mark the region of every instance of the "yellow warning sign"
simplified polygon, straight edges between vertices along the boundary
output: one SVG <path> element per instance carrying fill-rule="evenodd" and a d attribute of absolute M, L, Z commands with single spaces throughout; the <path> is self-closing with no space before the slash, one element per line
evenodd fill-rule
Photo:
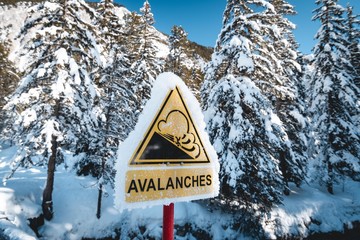
<path fill-rule="evenodd" d="M 138 166 L 157 164 L 193 164 L 210 163 L 209 159 L 198 132 L 190 115 L 187 107 L 178 88 L 176 88 L 170 91 L 153 121 L 130 161 L 128 165 L 140 165 Z"/>
<path fill-rule="evenodd" d="M 215 197 L 219 192 L 219 180 L 218 176 L 219 166 L 215 150 L 211 144 L 207 135 L 200 106 L 196 99 L 180 78 L 171 73 L 162 73 L 155 81 L 151 97 L 144 108 L 143 114 L 139 118 L 137 125 L 134 130 L 118 149 L 117 169 L 115 185 L 115 204 L 120 209 L 127 209 L 152 206 L 172 202 L 188 201 Z"/>

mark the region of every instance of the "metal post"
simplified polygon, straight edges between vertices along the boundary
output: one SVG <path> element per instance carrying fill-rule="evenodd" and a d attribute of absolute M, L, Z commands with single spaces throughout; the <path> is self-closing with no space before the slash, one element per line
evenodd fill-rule
<path fill-rule="evenodd" d="M 174 203 L 170 203 L 169 205 L 163 205 L 163 230 L 162 239 L 165 240 L 173 240 L 174 238 Z"/>

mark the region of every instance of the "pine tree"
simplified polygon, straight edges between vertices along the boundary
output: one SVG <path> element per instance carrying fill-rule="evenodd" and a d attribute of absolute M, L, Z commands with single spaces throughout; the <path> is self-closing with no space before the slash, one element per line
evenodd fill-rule
<path fill-rule="evenodd" d="M 310 104 L 311 100 L 312 90 L 311 82 L 314 69 L 313 62 L 314 58 L 312 54 L 304 55 L 299 58 L 299 61 L 302 67 L 302 78 L 301 82 L 303 83 L 299 92 L 301 95 L 301 99 L 304 99 L 304 103 L 303 107 L 305 108 L 305 115 L 308 120 L 308 125 L 306 133 L 307 137 L 307 146 L 308 166 L 308 177 L 312 175 L 311 171 L 314 170 L 311 166 L 313 162 L 312 159 L 317 153 L 316 140 L 314 137 L 314 133 L 312 130 L 311 115 L 309 109 Z"/>
<path fill-rule="evenodd" d="M 53 216 L 53 208 L 52 197 L 55 167 L 63 161 L 65 154 L 77 154 L 80 159 L 88 154 L 97 136 L 94 130 L 97 126 L 96 113 L 93 108 L 95 102 L 98 95 L 98 90 L 92 79 L 91 73 L 100 63 L 96 53 L 98 49 L 95 43 L 91 24 L 81 21 L 80 14 L 91 10 L 83 0 L 72 0 L 59 3 L 47 2 L 40 4 L 33 11 L 40 13 L 38 18 L 32 18 L 31 11 L 22 31 L 24 45 L 30 56 L 37 56 L 29 67 L 10 101 L 6 106 L 6 110 L 12 114 L 13 124 L 7 127 L 7 131 L 15 140 L 19 150 L 13 164 L 13 174 L 18 167 L 47 166 L 48 172 L 46 184 L 43 194 L 42 206 L 45 219 L 50 220 Z M 28 37 L 34 30 L 35 34 Z"/>
<path fill-rule="evenodd" d="M 280 24 L 290 24 L 283 19 L 281 14 L 277 14 L 274 6 L 268 1 L 261 1 L 251 0 L 246 2 L 242 1 L 234 9 L 230 8 L 225 9 L 223 21 L 223 26 L 229 29 L 226 31 L 222 31 L 219 36 L 215 50 L 216 51 L 223 43 L 221 39 L 226 38 L 225 34 L 231 30 L 236 31 L 241 38 L 246 38 L 249 51 L 249 57 L 252 61 L 252 67 L 254 67 L 253 78 L 256 84 L 270 100 L 275 101 L 276 97 L 283 99 L 294 96 L 291 86 L 284 81 L 289 80 L 283 78 L 281 71 L 284 71 L 281 62 L 281 58 L 280 54 L 285 52 L 279 52 L 277 48 L 280 44 L 284 45 L 282 30 L 288 29 L 289 27 L 277 26 Z M 232 70 L 230 65 L 224 61 L 214 61 L 221 65 L 216 67 L 213 78 L 217 79 L 225 73 Z M 234 17 L 240 27 L 237 29 L 230 29 L 233 27 L 228 20 Z M 290 50 L 287 54 L 292 54 L 291 62 L 294 63 L 294 56 L 296 56 L 296 52 Z M 244 70 L 245 64 L 237 70 L 240 74 Z M 236 17 L 240 14 L 245 17 Z M 241 62 L 243 59 L 237 56 Z M 248 32 L 249 27 L 253 28 Z M 248 58 L 244 58 L 246 61 Z M 251 24 L 254 26 L 249 26 Z"/>
<path fill-rule="evenodd" d="M 9 50 L 6 46 L 6 42 L 1 42 L 0 45 L 0 133 L 4 126 L 5 118 L 4 113 L 2 109 L 6 103 L 6 97 L 10 95 L 15 89 L 20 79 L 19 75 L 18 75 L 13 63 L 8 59 Z"/>
<path fill-rule="evenodd" d="M 141 45 L 141 41 L 139 40 L 141 37 L 140 33 L 141 33 L 138 27 L 141 23 L 141 16 L 135 12 L 131 12 L 130 14 L 126 14 L 124 17 L 125 25 L 125 29 L 124 29 L 126 37 L 126 47 L 131 55 L 130 56 L 131 62 L 134 62 L 140 59 L 141 56 L 139 50 Z"/>
<path fill-rule="evenodd" d="M 358 89 L 354 83 L 354 77 L 351 70 L 353 68 L 350 62 L 350 54 L 347 48 L 348 44 L 345 35 L 346 31 L 343 16 L 344 8 L 337 4 L 337 0 L 316 0 L 318 8 L 314 10 L 315 15 L 312 19 L 321 21 L 321 26 L 316 35 L 318 42 L 314 49 L 314 70 L 311 81 L 312 93 L 310 110 L 313 122 L 313 128 L 316 134 L 318 153 L 316 157 L 320 183 L 325 184 L 329 193 L 334 193 L 333 185 L 344 175 L 359 180 L 360 154 L 360 139 L 359 130 L 353 122 L 352 116 L 360 113 L 355 104 L 358 100 Z"/>
<path fill-rule="evenodd" d="M 353 13 L 353 9 L 352 7 L 348 5 L 347 8 L 347 38 L 349 46 L 348 47 L 350 54 L 350 61 L 353 67 L 354 67 L 355 83 L 356 84 L 359 89 L 360 87 L 360 45 L 359 41 L 360 37 L 360 33 L 359 26 L 360 22 L 359 15 L 354 15 Z"/>
<path fill-rule="evenodd" d="M 169 65 L 165 68 L 169 71 L 173 72 L 181 78 L 183 79 L 182 73 L 183 74 L 184 67 L 182 64 L 183 61 L 186 56 L 185 52 L 185 48 L 188 40 L 187 39 L 187 34 L 184 29 L 180 26 L 173 26 L 171 30 L 171 34 L 169 37 L 169 41 L 170 49 L 167 64 Z"/>
<path fill-rule="evenodd" d="M 171 34 L 169 37 L 169 46 L 170 50 L 167 58 L 165 67 L 165 71 L 169 71 L 173 72 L 177 75 L 182 79 L 197 98 L 199 97 L 199 86 L 203 78 L 203 74 L 202 69 L 195 64 L 191 61 L 189 61 L 189 58 L 196 62 L 199 58 L 199 57 L 195 50 L 192 47 L 191 42 L 187 38 L 187 32 L 182 28 L 184 27 L 174 25 L 171 30 Z"/>
<path fill-rule="evenodd" d="M 134 74 L 132 80 L 136 87 L 135 93 L 138 99 L 139 99 L 137 109 L 140 112 L 145 103 L 150 97 L 151 87 L 156 77 L 162 70 L 163 66 L 163 62 L 156 57 L 157 47 L 153 44 L 158 38 L 153 26 L 154 22 L 154 19 L 149 2 L 146 0 L 140 10 L 141 14 L 140 17 L 134 13 L 130 15 L 129 29 L 126 47 L 130 45 L 134 45 L 130 52 L 131 52 L 130 58 L 132 62 L 131 68 Z"/>
<path fill-rule="evenodd" d="M 279 78 L 284 89 L 292 89 L 287 94 L 279 95 L 275 95 L 275 110 L 280 119 L 283 123 L 289 139 L 280 155 L 280 168 L 283 174 L 285 185 L 284 192 L 287 196 L 289 194 L 288 183 L 293 182 L 299 186 L 305 177 L 307 162 L 307 139 L 306 130 L 308 126 L 307 120 L 305 116 L 304 101 L 299 92 L 301 87 L 301 67 L 298 61 L 298 45 L 292 32 L 296 27 L 284 16 L 296 14 L 292 5 L 283 0 L 271 0 L 275 13 L 269 19 L 278 30 L 276 37 L 273 37 L 273 43 L 279 64 L 278 71 Z"/>
<path fill-rule="evenodd" d="M 253 40 L 260 38 L 260 30 L 257 23 L 259 19 L 248 4 L 256 2 L 228 0 L 223 19 L 223 27 L 219 36 L 214 54 L 211 62 L 208 66 L 201 92 L 209 136 L 218 154 L 221 167 L 220 172 L 221 192 L 218 202 L 220 206 L 225 204 L 224 208 L 236 208 L 252 212 L 265 213 L 274 205 L 281 202 L 281 192 L 283 188 L 283 177 L 279 168 L 278 153 L 283 147 L 283 142 L 286 136 L 279 119 L 272 110 L 272 105 L 269 99 L 264 95 L 256 84 L 257 74 L 256 54 L 254 49 L 256 44 Z"/>
<path fill-rule="evenodd" d="M 113 44 L 118 44 L 126 42 L 124 38 L 125 32 L 125 21 L 119 18 L 116 14 L 116 9 L 113 0 L 101 0 L 96 9 L 97 13 L 97 17 L 95 21 L 95 26 L 99 29 L 100 35 L 99 40 L 102 42 L 104 50 L 102 53 L 107 59 L 111 60 L 110 54 L 113 50 Z"/>
<path fill-rule="evenodd" d="M 113 186 L 114 180 L 114 165 L 118 146 L 121 141 L 125 140 L 128 134 L 134 127 L 136 123 L 136 115 L 133 111 L 136 107 L 137 100 L 134 90 L 133 84 L 128 77 L 132 76 L 129 61 L 128 52 L 124 46 L 126 39 L 121 19 L 115 13 L 115 8 L 112 0 L 101 1 L 98 8 L 99 16 L 99 29 L 102 29 L 101 36 L 103 36 L 105 54 L 108 58 L 107 64 L 102 70 L 100 75 L 102 76 L 99 82 L 99 86 L 101 90 L 101 98 L 98 103 L 104 114 L 100 115 L 99 137 L 96 154 L 93 156 L 98 159 L 99 171 L 97 175 L 99 182 L 97 217 L 100 218 L 101 214 L 101 202 L 103 190 L 103 185 L 110 184 Z"/>

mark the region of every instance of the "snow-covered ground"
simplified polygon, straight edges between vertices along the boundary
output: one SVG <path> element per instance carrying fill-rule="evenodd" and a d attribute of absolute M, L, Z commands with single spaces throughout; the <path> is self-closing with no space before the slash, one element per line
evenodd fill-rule
<path fill-rule="evenodd" d="M 50 221 L 46 221 L 44 226 L 39 229 L 42 239 L 80 239 L 84 237 L 98 238 L 119 235 L 118 229 L 121 229 L 121 236 L 131 235 L 136 238 L 136 234 L 157 239 L 161 239 L 162 211 L 161 206 L 144 209 L 138 209 L 121 213 L 114 207 L 113 189 L 108 188 L 103 200 L 102 215 L 100 219 L 96 218 L 97 191 L 95 180 L 91 177 L 79 177 L 73 172 L 66 169 L 62 165 L 57 168 L 53 197 L 54 203 L 54 218 Z M 284 204 L 273 210 L 272 215 L 265 228 L 269 237 L 281 236 L 307 236 L 310 231 L 318 232 L 342 231 L 345 226 L 351 228 L 351 222 L 360 221 L 360 183 L 348 181 L 338 187 L 335 195 L 328 194 L 325 189 L 321 190 L 305 184 L 301 189 L 293 188 L 292 194 L 284 199 Z M 28 225 L 28 219 L 38 216 L 41 211 L 41 201 L 42 191 L 46 178 L 46 169 L 38 168 L 18 170 L 13 177 L 0 187 L 0 236 L 5 235 L 14 240 L 30 240 L 38 239 L 35 234 Z M 188 223 L 194 228 L 202 229 L 214 239 L 246 239 L 235 230 L 230 228 L 233 219 L 228 215 L 215 211 L 211 212 L 197 203 L 176 203 L 175 208 L 175 224 L 181 227 Z M 12 147 L 8 148 L 2 147 L 0 151 L 0 176 L 5 177 L 10 171 L 9 161 L 16 152 L 16 148 Z M 176 239 L 195 239 L 194 236 L 178 232 Z M 145 228 L 145 232 L 140 230 Z"/>
<path fill-rule="evenodd" d="M 337 186 L 334 195 L 329 194 L 325 188 L 303 185 L 301 189 L 293 187 L 290 195 L 284 199 L 283 205 L 273 210 L 272 215 L 273 220 L 271 225 L 266 227 L 270 236 L 278 235 L 299 236 L 307 236 L 311 232 L 322 232 L 343 231 L 345 226 L 347 228 L 352 228 L 352 222 L 360 220 L 360 182 L 349 181 Z"/>

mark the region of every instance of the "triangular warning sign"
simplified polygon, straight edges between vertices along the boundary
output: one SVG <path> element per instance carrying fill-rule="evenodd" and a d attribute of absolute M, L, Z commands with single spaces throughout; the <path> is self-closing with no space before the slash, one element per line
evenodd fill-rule
<path fill-rule="evenodd" d="M 189 164 L 210 163 L 209 159 L 200 137 L 178 88 L 177 86 L 176 88 L 170 91 L 153 121 L 130 161 L 130 165 L 167 164 Z"/>

